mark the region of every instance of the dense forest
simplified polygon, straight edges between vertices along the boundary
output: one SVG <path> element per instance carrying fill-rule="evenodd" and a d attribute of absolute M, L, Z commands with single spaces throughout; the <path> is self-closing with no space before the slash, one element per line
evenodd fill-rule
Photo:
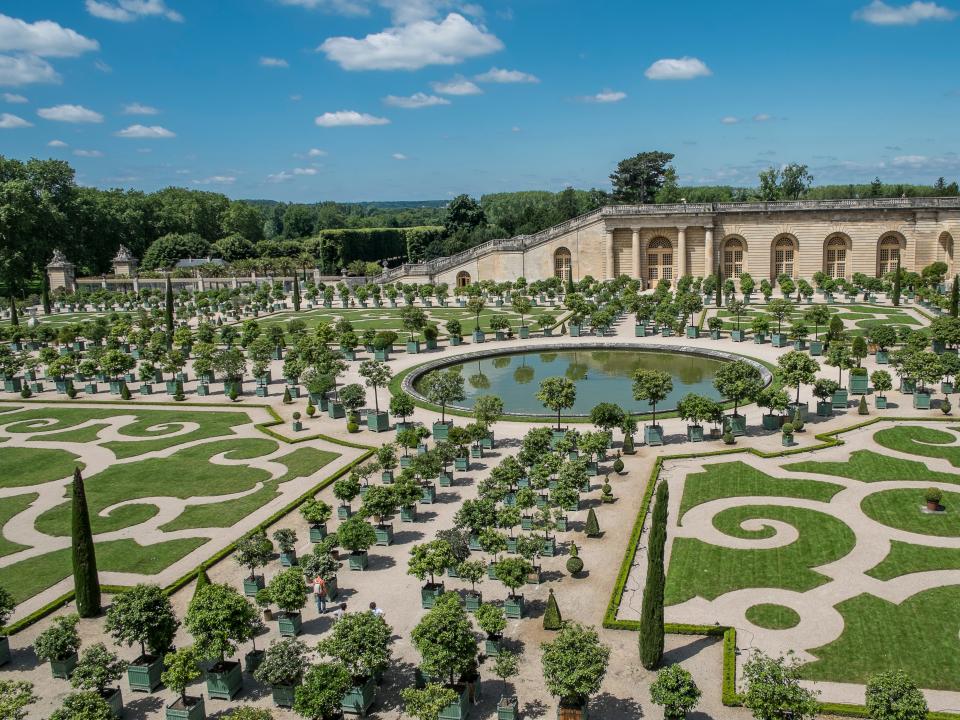
<path fill-rule="evenodd" d="M 233 200 L 221 194 L 174 187 L 151 193 L 131 190 L 78 187 L 70 164 L 54 160 L 19 161 L 0 156 L 0 280 L 6 292 L 20 292 L 39 281 L 40 272 L 55 248 L 62 249 L 84 275 L 108 272 L 118 247 L 124 245 L 140 258 L 145 271 L 169 268 L 181 257 L 216 257 L 242 268 L 269 270 L 294 265 L 315 265 L 325 272 L 375 273 L 386 262 L 418 261 L 455 253 L 491 239 L 534 233 L 609 203 L 690 202 L 924 196 L 958 196 L 958 183 L 939 178 L 931 185 L 885 184 L 878 178 L 869 184 L 815 185 L 806 165 L 792 164 L 760 172 L 757 187 L 679 186 L 672 153 L 653 151 L 622 160 L 611 175 L 611 190 L 526 191 L 483 195 L 477 200 L 463 194 L 450 201 L 285 203 L 268 200 Z"/>

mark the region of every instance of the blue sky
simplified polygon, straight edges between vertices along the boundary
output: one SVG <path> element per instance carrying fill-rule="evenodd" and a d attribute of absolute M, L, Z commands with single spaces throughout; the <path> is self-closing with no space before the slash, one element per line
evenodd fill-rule
<path fill-rule="evenodd" d="M 887 0 L 808 0 L 804 2 L 577 2 L 566 0 L 147 0 L 5 0 L 0 7 L 0 153 L 16 157 L 58 157 L 71 161 L 82 184 L 152 190 L 173 184 L 220 191 L 234 197 L 303 201 L 334 200 L 443 199 L 456 194 L 608 185 L 607 175 L 619 159 L 650 148 L 674 152 L 683 183 L 755 184 L 758 168 L 794 161 L 808 163 L 817 182 L 918 181 L 960 177 L 960 54 L 956 50 L 960 3 Z"/>

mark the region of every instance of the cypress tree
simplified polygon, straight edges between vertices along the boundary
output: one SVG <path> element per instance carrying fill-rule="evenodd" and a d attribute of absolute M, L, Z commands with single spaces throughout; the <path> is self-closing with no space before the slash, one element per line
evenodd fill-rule
<path fill-rule="evenodd" d="M 205 570 L 206 569 L 201 568 L 197 573 L 197 579 L 196 584 L 194 590 L 193 598 L 195 598 L 202 587 L 206 586 L 211 584 L 211 582 Z"/>
<path fill-rule="evenodd" d="M 666 482 L 661 482 L 658 487 L 651 519 L 651 525 L 648 541 L 648 554 L 647 573 L 642 602 L 640 626 L 639 649 L 641 662 L 645 669 L 654 669 L 661 662 L 664 646 L 664 590 L 665 586 L 664 553 L 667 535 L 666 530 L 668 503 L 668 487 Z"/>
<path fill-rule="evenodd" d="M 960 278 L 955 274 L 951 290 L 950 307 L 950 316 L 954 318 L 958 318 L 958 310 L 960 310 Z"/>
<path fill-rule="evenodd" d="M 94 545 L 85 493 L 84 482 L 79 468 L 75 468 L 72 489 L 72 559 L 77 610 L 80 617 L 88 618 L 98 615 L 101 610 L 101 597 Z"/>
<path fill-rule="evenodd" d="M 719 270 L 716 274 L 715 304 L 718 308 L 722 306 L 722 278 Z"/>
<path fill-rule="evenodd" d="M 592 506 L 589 510 L 585 526 L 585 533 L 587 537 L 598 537 L 600 534 L 600 529 L 596 514 Z"/>
<path fill-rule="evenodd" d="M 51 315 L 50 289 L 49 286 L 49 278 L 45 270 L 41 271 L 42 287 L 42 304 L 44 315 Z"/>
<path fill-rule="evenodd" d="M 901 276 L 900 259 L 898 254 L 893 290 L 892 302 L 895 307 L 898 307 L 900 303 L 901 289 Z"/>
<path fill-rule="evenodd" d="M 292 299 L 295 311 L 300 312 L 300 307 L 301 301 L 299 283 L 298 276 L 294 272 L 294 279 L 293 286 Z"/>
<path fill-rule="evenodd" d="M 171 277 L 167 273 L 166 280 L 165 313 L 165 329 L 167 337 L 167 343 L 168 347 L 172 347 L 174 328 L 174 308 Z"/>
<path fill-rule="evenodd" d="M 562 625 L 562 619 L 560 611 L 552 589 L 550 589 L 546 608 L 543 619 L 543 629 L 556 631 L 561 629 Z"/>
<path fill-rule="evenodd" d="M 9 297 L 11 316 L 10 320 L 12 326 L 19 327 L 19 321 L 16 304 L 16 299 L 14 294 L 12 290 L 10 291 Z"/>

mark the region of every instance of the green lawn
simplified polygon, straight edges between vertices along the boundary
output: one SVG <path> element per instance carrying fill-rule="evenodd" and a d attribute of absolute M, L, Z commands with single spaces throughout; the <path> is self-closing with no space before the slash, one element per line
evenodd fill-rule
<path fill-rule="evenodd" d="M 700 504 L 714 500 L 732 497 L 763 496 L 801 498 L 827 502 L 844 487 L 820 481 L 797 479 L 781 479 L 770 476 L 741 461 L 733 461 L 704 466 L 706 471 L 688 475 L 685 481 L 679 514 L 681 521 L 687 510 Z"/>
<path fill-rule="evenodd" d="M 797 626 L 801 620 L 800 615 L 793 609 L 784 605 L 769 603 L 763 603 L 747 608 L 745 615 L 747 620 L 755 625 L 762 628 L 774 630 L 787 629 Z"/>
<path fill-rule="evenodd" d="M 27 493 L 5 498 L 0 503 L 0 530 L 13 517 L 28 508 L 39 496 L 35 493 Z M 28 547 L 9 540 L 0 533 L 0 557 L 12 554 Z"/>
<path fill-rule="evenodd" d="M 99 571 L 130 572 L 150 575 L 158 573 L 207 542 L 206 538 L 188 538 L 168 541 L 154 545 L 144 546 L 133 540 L 120 540 L 97 543 L 96 554 Z M 67 548 L 24 560 L 0 569 L 0 586 L 7 588 L 13 596 L 16 603 L 20 603 L 47 589 L 72 574 L 71 550 Z"/>
<path fill-rule="evenodd" d="M 837 605 L 846 625 L 842 635 L 832 643 L 809 651 L 819 659 L 802 667 L 802 675 L 808 679 L 862 684 L 878 672 L 903 670 L 922 688 L 960 691 L 960 615 L 955 611 L 960 604 L 960 586 L 953 585 L 922 591 L 906 600 L 899 606 L 865 593 Z"/>
<path fill-rule="evenodd" d="M 176 519 L 160 528 L 164 532 L 204 527 L 229 527 L 275 498 L 280 494 L 279 485 L 293 479 L 312 475 L 338 457 L 336 453 L 303 447 L 277 460 L 288 467 L 288 472 L 279 479 L 266 482 L 262 488 L 255 492 L 241 498 L 212 504 L 191 506 L 186 508 Z"/>
<path fill-rule="evenodd" d="M 72 476 L 75 467 L 83 468 L 84 464 L 78 461 L 80 457 L 64 450 L 33 448 L 9 447 L 0 452 L 0 488 L 9 488 L 30 486 L 50 482 Z"/>
<path fill-rule="evenodd" d="M 863 305 L 834 305 L 826 305 L 832 315 L 836 315 L 854 327 L 849 329 L 851 334 L 862 334 L 868 328 L 878 324 L 901 326 L 915 326 L 921 324 L 918 320 L 899 309 L 886 307 Z M 741 316 L 740 330 L 749 331 L 752 318 L 759 314 L 769 315 L 764 305 L 757 305 L 754 297 L 754 303 L 746 306 L 745 312 Z M 810 308 L 821 304 L 816 303 L 809 305 L 805 304 L 795 305 L 790 313 L 784 318 L 782 326 L 785 332 L 789 332 L 789 328 L 794 320 L 802 318 L 805 311 Z M 736 320 L 734 315 L 724 308 L 717 310 L 716 315 L 724 320 L 724 330 L 736 330 Z M 823 335 L 827 328 L 821 325 L 818 334 Z M 771 331 L 775 330 L 777 321 L 771 320 Z M 809 328 L 812 338 L 814 329 L 811 324 Z"/>
<path fill-rule="evenodd" d="M 860 450 L 852 452 L 847 461 L 828 462 L 806 461 L 782 465 L 783 469 L 794 472 L 817 473 L 859 480 L 865 482 L 877 482 L 903 480 L 942 482 L 954 484 L 960 483 L 960 475 L 929 470 L 924 463 L 886 456 L 870 450 Z"/>
<path fill-rule="evenodd" d="M 873 439 L 879 445 L 894 450 L 918 456 L 947 459 L 953 466 L 960 467 L 960 445 L 956 445 L 956 435 L 929 427 L 911 425 L 907 425 L 880 430 L 874 434 Z"/>
<path fill-rule="evenodd" d="M 887 580 L 912 573 L 936 570 L 951 570 L 960 569 L 960 548 L 934 548 L 929 546 L 913 544 L 892 540 L 889 554 L 877 565 L 866 573 L 872 577 L 882 580 Z"/>
<path fill-rule="evenodd" d="M 867 516 L 887 526 L 910 532 L 941 537 L 960 537 L 960 493 L 943 492 L 942 504 L 946 509 L 946 513 L 926 513 L 921 510 L 925 505 L 925 491 L 920 487 L 888 490 L 867 496 L 861 503 L 861 509 Z M 939 552 L 931 548 L 930 553 Z"/>
<path fill-rule="evenodd" d="M 677 604 L 696 596 L 713 599 L 729 591 L 745 588 L 781 588 L 804 592 L 827 582 L 829 578 L 810 569 L 837 560 L 851 551 L 855 544 L 855 535 L 843 522 L 827 514 L 807 509 L 772 505 L 746 505 L 728 509 L 717 514 L 714 519 L 715 527 L 726 534 L 743 538 L 765 538 L 773 535 L 774 529 L 767 527 L 759 531 L 744 531 L 739 524 L 745 520 L 754 518 L 778 520 L 793 525 L 799 532 L 799 540 L 784 547 L 771 549 L 749 550 L 724 548 L 690 538 L 674 539 L 666 586 L 665 601 L 667 605 Z"/>

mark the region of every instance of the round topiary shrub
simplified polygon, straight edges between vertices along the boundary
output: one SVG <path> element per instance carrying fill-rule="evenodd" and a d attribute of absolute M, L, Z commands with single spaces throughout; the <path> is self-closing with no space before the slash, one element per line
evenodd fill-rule
<path fill-rule="evenodd" d="M 293 421 L 297 421 L 301 419 L 301 414 L 299 411 L 295 411 L 292 415 Z"/>
<path fill-rule="evenodd" d="M 313 402 L 308 402 L 306 409 L 306 414 L 311 418 L 315 415 L 316 411 L 316 407 L 311 403 Z"/>
<path fill-rule="evenodd" d="M 352 421 L 347 424 L 347 429 L 349 433 L 355 433 L 359 432 L 359 426 L 357 422 Z"/>
<path fill-rule="evenodd" d="M 732 445 L 736 443 L 735 438 L 730 431 L 725 431 L 722 437 L 724 443 L 728 445 Z"/>
<path fill-rule="evenodd" d="M 787 422 L 782 427 L 782 434 L 785 436 L 791 436 L 794 432 L 794 424 Z"/>
<path fill-rule="evenodd" d="M 572 575 L 576 575 L 582 571 L 584 566 L 583 560 L 575 556 L 571 556 L 566 563 L 566 570 Z"/>
<path fill-rule="evenodd" d="M 950 401 L 948 397 L 944 397 L 944 398 L 940 406 L 941 410 L 944 415 L 950 415 L 952 408 Z"/>
<path fill-rule="evenodd" d="M 621 474 L 624 469 L 624 464 L 621 458 L 618 457 L 613 464 L 613 468 L 616 473 Z"/>

